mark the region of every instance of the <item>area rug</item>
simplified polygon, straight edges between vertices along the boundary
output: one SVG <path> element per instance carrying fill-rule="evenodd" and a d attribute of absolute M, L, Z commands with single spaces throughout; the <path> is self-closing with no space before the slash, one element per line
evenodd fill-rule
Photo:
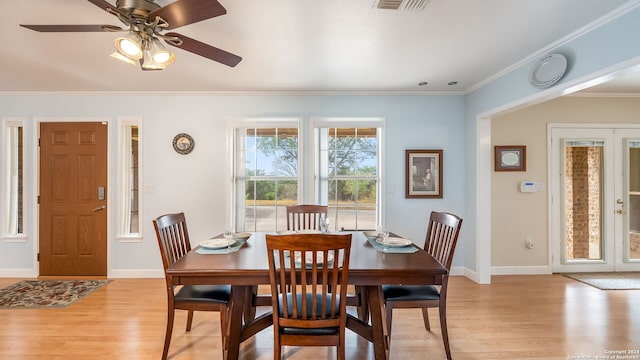
<path fill-rule="evenodd" d="M 68 306 L 83 297 L 98 289 L 109 282 L 111 280 L 24 280 L 0 290 L 0 308 L 59 308 Z"/>
<path fill-rule="evenodd" d="M 577 280 L 602 290 L 636 290 L 640 289 L 640 272 L 597 272 L 595 273 L 590 272 L 586 273 L 565 273 L 564 276 Z"/>

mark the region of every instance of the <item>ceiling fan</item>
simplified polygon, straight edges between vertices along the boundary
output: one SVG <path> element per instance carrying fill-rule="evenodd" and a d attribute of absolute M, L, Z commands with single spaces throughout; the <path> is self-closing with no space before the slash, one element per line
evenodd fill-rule
<path fill-rule="evenodd" d="M 174 32 L 164 32 L 183 26 L 226 14 L 226 10 L 217 0 L 177 0 L 163 7 L 157 4 L 155 0 L 116 0 L 115 6 L 105 0 L 87 0 L 114 16 L 127 26 L 123 27 L 107 25 L 19 25 L 25 28 L 40 32 L 127 32 L 127 34 L 117 38 L 115 42 L 116 51 L 112 56 L 121 60 L 134 64 L 138 62 L 143 70 L 159 70 L 164 69 L 175 61 L 175 55 L 168 51 L 162 44 L 160 38 L 168 44 L 196 54 L 231 67 L 236 66 L 243 58 L 207 44 Z"/>

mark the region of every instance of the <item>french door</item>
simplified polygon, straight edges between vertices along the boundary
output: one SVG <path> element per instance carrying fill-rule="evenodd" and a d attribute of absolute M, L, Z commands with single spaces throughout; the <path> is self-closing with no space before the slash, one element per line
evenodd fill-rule
<path fill-rule="evenodd" d="M 550 185 L 550 229 L 552 264 L 554 272 L 607 271 L 617 271 L 640 270 L 640 128 L 612 128 L 552 127 L 550 132 L 549 151 L 551 158 Z"/>

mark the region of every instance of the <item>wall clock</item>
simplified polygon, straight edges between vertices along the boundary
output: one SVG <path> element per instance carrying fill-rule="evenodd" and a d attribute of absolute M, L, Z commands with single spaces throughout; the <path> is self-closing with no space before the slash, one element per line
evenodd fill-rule
<path fill-rule="evenodd" d="M 193 138 L 189 135 L 185 133 L 181 133 L 176 135 L 173 139 L 173 146 L 174 150 L 180 154 L 186 155 L 190 153 L 193 149 L 195 145 Z"/>

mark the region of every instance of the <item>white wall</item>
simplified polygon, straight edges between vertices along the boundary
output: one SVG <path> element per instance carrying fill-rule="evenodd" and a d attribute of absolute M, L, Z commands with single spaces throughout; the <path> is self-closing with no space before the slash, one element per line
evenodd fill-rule
<path fill-rule="evenodd" d="M 116 118 L 133 116 L 142 118 L 143 216 L 143 241 L 139 243 L 117 242 L 116 237 L 114 201 L 109 206 L 110 255 L 109 272 L 111 277 L 160 276 L 161 264 L 151 220 L 162 213 L 182 211 L 186 213 L 193 243 L 224 230 L 225 212 L 224 203 L 226 187 L 224 168 L 226 157 L 226 119 L 230 117 L 263 117 L 298 116 L 307 119 L 316 116 L 357 117 L 385 117 L 386 203 L 387 222 L 391 229 L 421 244 L 424 240 L 427 216 L 431 210 L 447 210 L 465 216 L 464 195 L 464 109 L 462 96 L 283 96 L 203 95 L 85 95 L 65 94 L 40 95 L 0 96 L 0 117 L 26 117 L 26 169 L 33 169 L 35 118 L 109 118 L 112 168 L 109 188 L 114 189 L 117 177 L 115 140 Z M 435 149 L 444 149 L 444 199 L 404 199 L 405 149 Z M 27 197 L 27 240 L 23 243 L 0 242 L 0 276 L 34 276 L 38 273 L 35 258 L 37 246 L 37 225 L 32 222 L 36 209 L 33 192 L 36 173 L 25 173 Z M 172 148 L 172 137 L 181 132 L 192 134 L 196 144 L 191 155 L 179 155 Z M 461 266 L 465 261 L 458 255 L 453 266 Z M 464 247 L 464 229 L 459 246 Z"/>

